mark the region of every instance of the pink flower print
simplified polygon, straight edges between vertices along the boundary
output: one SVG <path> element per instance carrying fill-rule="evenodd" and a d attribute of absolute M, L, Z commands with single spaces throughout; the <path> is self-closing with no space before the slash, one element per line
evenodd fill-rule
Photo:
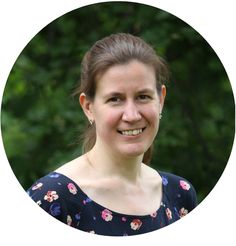
<path fill-rule="evenodd" d="M 188 214 L 188 210 L 183 207 L 182 207 L 179 212 L 179 214 L 181 218 Z"/>
<path fill-rule="evenodd" d="M 41 188 L 43 185 L 43 183 L 39 183 L 35 185 L 32 187 L 32 190 L 36 190 Z"/>
<path fill-rule="evenodd" d="M 71 226 L 72 223 L 72 219 L 70 215 L 67 215 L 67 225 Z"/>
<path fill-rule="evenodd" d="M 110 210 L 106 209 L 103 210 L 101 215 L 104 220 L 107 221 L 107 222 L 112 220 L 113 216 L 112 217 L 112 212 Z"/>
<path fill-rule="evenodd" d="M 125 221 L 126 223 L 127 219 L 126 217 L 122 217 L 121 219 L 124 223 Z"/>
<path fill-rule="evenodd" d="M 149 215 L 153 218 L 155 218 L 157 216 L 157 212 L 155 212 Z"/>
<path fill-rule="evenodd" d="M 56 191 L 48 191 L 46 195 L 44 196 L 44 200 L 48 200 L 46 201 L 51 202 L 58 199 L 60 197 L 58 196 Z"/>
<path fill-rule="evenodd" d="M 135 230 L 139 230 L 142 224 L 141 220 L 137 219 L 133 219 L 135 220 L 132 220 L 131 224 L 130 222 L 131 229 Z"/>
<path fill-rule="evenodd" d="M 166 208 L 166 214 L 168 219 L 171 220 L 172 218 L 172 213 L 170 209 L 168 208 Z"/>
<path fill-rule="evenodd" d="M 73 183 L 69 183 L 67 186 L 71 194 L 72 193 L 73 195 L 77 194 L 77 189 Z"/>
<path fill-rule="evenodd" d="M 183 180 L 180 180 L 180 185 L 183 190 L 189 190 L 190 188 L 190 184 Z"/>

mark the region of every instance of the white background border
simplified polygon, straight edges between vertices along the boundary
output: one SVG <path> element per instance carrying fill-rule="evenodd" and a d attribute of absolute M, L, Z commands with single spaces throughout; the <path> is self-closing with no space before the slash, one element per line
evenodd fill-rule
<path fill-rule="evenodd" d="M 40 209 L 27 196 L 14 175 L 8 162 L 1 141 L 0 146 L 0 220 L 0 245 L 33 245 L 37 246 L 48 245 L 79 245 L 83 244 L 90 245 L 126 244 L 141 245 L 145 244 L 168 245 L 225 245 L 235 245 L 235 227 L 236 215 L 235 211 L 236 195 L 235 144 L 229 161 L 223 174 L 216 186 L 203 202 L 188 216 L 172 225 L 158 231 L 134 237 L 117 238 L 91 235 L 71 228 L 57 221 Z M 0 94 L 1 98 L 8 75 L 18 56 L 28 42 L 46 25 L 58 17 L 76 8 L 101 1 L 61 0 L 8 0 L 0 2 Z M 177 16 L 189 24 L 205 38 L 215 51 L 224 65 L 235 93 L 236 69 L 235 63 L 236 47 L 235 14 L 235 4 L 233 0 L 223 1 L 200 0 L 196 1 L 190 0 L 166 0 L 146 1 L 135 1 L 136 2 L 152 5 L 167 11 Z"/>

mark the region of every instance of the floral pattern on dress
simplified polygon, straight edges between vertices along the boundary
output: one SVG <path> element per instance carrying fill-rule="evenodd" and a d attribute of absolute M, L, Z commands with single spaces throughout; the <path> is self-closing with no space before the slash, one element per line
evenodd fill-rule
<path fill-rule="evenodd" d="M 52 203 L 52 205 L 50 207 L 50 214 L 55 217 L 56 216 L 60 215 L 61 213 L 61 207 L 60 203 Z"/>
<path fill-rule="evenodd" d="M 38 200 L 37 202 L 36 200 L 36 204 L 40 206 L 42 205 L 42 201 L 40 200 Z"/>
<path fill-rule="evenodd" d="M 87 198 L 83 200 L 83 204 L 85 205 L 92 202 L 92 200 L 90 198 L 86 197 Z"/>
<path fill-rule="evenodd" d="M 73 195 L 77 194 L 77 189 L 73 183 L 69 183 L 67 186 L 68 190 L 69 188 L 70 193 L 74 194 Z"/>
<path fill-rule="evenodd" d="M 168 178 L 164 176 L 162 176 L 162 182 L 164 186 L 167 186 L 168 184 Z"/>
<path fill-rule="evenodd" d="M 72 219 L 70 215 L 67 215 L 67 220 L 66 218 L 67 224 L 67 225 L 71 226 L 72 224 Z"/>
<path fill-rule="evenodd" d="M 41 183 L 39 183 L 32 187 L 32 190 L 36 190 L 41 188 L 43 185 L 43 183 L 39 182 Z"/>
<path fill-rule="evenodd" d="M 190 184 L 183 180 L 180 180 L 179 183 L 182 189 L 188 191 L 190 188 Z"/>
<path fill-rule="evenodd" d="M 166 215 L 169 221 L 170 220 L 172 219 L 172 213 L 170 209 L 169 208 L 165 208 L 167 209 L 164 211 L 166 211 Z"/>
<path fill-rule="evenodd" d="M 124 223 L 125 222 L 127 221 L 127 218 L 123 216 L 121 219 Z"/>
<path fill-rule="evenodd" d="M 188 214 L 188 210 L 183 207 L 179 210 L 179 215 L 181 218 L 187 215 Z"/>
<path fill-rule="evenodd" d="M 132 230 L 139 230 L 142 225 L 142 221 L 139 219 L 136 219 L 132 220 L 132 222 L 130 224 Z"/>
<path fill-rule="evenodd" d="M 56 191 L 48 191 L 46 195 L 44 196 L 44 200 L 47 200 L 49 202 L 53 202 L 53 201 L 58 199 L 60 197 L 58 196 Z"/>
<path fill-rule="evenodd" d="M 102 219 L 108 222 L 109 220 L 110 222 L 113 218 L 112 212 L 110 210 L 106 209 L 104 209 L 101 214 Z"/>
<path fill-rule="evenodd" d="M 55 172 L 52 172 L 34 183 L 30 189 L 28 189 L 27 193 L 38 205 L 52 216 L 64 223 L 80 230 L 101 235 L 116 236 L 123 236 L 136 235 L 157 230 L 174 222 L 187 215 L 196 205 L 196 194 L 194 188 L 186 181 L 180 177 L 168 173 L 160 172 L 160 176 L 162 177 L 162 198 L 159 209 L 150 214 L 140 216 L 136 215 L 120 214 L 98 204 L 87 196 L 74 181 L 63 175 Z"/>
<path fill-rule="evenodd" d="M 157 216 L 157 212 L 155 212 L 149 215 L 153 218 L 155 218 Z"/>

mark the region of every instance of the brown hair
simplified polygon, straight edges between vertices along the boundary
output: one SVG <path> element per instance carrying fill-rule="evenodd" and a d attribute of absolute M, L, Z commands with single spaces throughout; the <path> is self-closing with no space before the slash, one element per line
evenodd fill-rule
<path fill-rule="evenodd" d="M 128 63 L 132 60 L 137 60 L 154 68 L 156 77 L 156 85 L 157 91 L 160 95 L 162 84 L 166 81 L 168 72 L 167 66 L 162 58 L 158 56 L 152 47 L 140 38 L 127 33 L 120 33 L 114 34 L 97 41 L 85 55 L 82 61 L 81 68 L 81 78 L 80 85 L 74 91 L 73 95 L 78 96 L 83 92 L 92 102 L 96 92 L 96 80 L 97 76 L 102 74 L 109 68 L 115 65 Z M 82 136 L 83 142 L 83 153 L 87 152 L 92 149 L 96 141 L 96 131 L 95 124 L 91 124 Z M 152 154 L 152 146 L 144 153 L 143 162 L 147 164 L 150 162 Z"/>

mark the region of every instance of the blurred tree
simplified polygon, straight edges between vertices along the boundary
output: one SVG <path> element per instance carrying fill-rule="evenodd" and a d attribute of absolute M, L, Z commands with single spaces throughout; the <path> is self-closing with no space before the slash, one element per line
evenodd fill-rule
<path fill-rule="evenodd" d="M 7 156 L 14 172 L 22 185 L 26 189 L 37 179 L 58 166 L 80 155 L 81 149 L 77 142 L 78 137 L 83 130 L 86 120 L 76 99 L 69 96 L 79 81 L 81 59 L 88 48 L 97 40 L 112 33 L 123 32 L 128 32 L 141 37 L 153 46 L 159 54 L 167 60 L 171 73 L 171 79 L 167 83 L 167 96 L 159 133 L 156 139 L 152 166 L 158 169 L 169 171 L 185 177 L 191 181 L 195 187 L 200 201 L 208 194 L 220 177 L 229 158 L 234 138 L 234 101 L 231 87 L 226 73 L 218 57 L 206 41 L 192 28 L 184 22 L 167 12 L 145 5 L 126 2 L 109 2 L 87 6 L 71 12 L 57 19 L 41 30 L 30 42 L 19 56 L 10 73 L 5 89 L 2 104 L 2 135 Z"/>

